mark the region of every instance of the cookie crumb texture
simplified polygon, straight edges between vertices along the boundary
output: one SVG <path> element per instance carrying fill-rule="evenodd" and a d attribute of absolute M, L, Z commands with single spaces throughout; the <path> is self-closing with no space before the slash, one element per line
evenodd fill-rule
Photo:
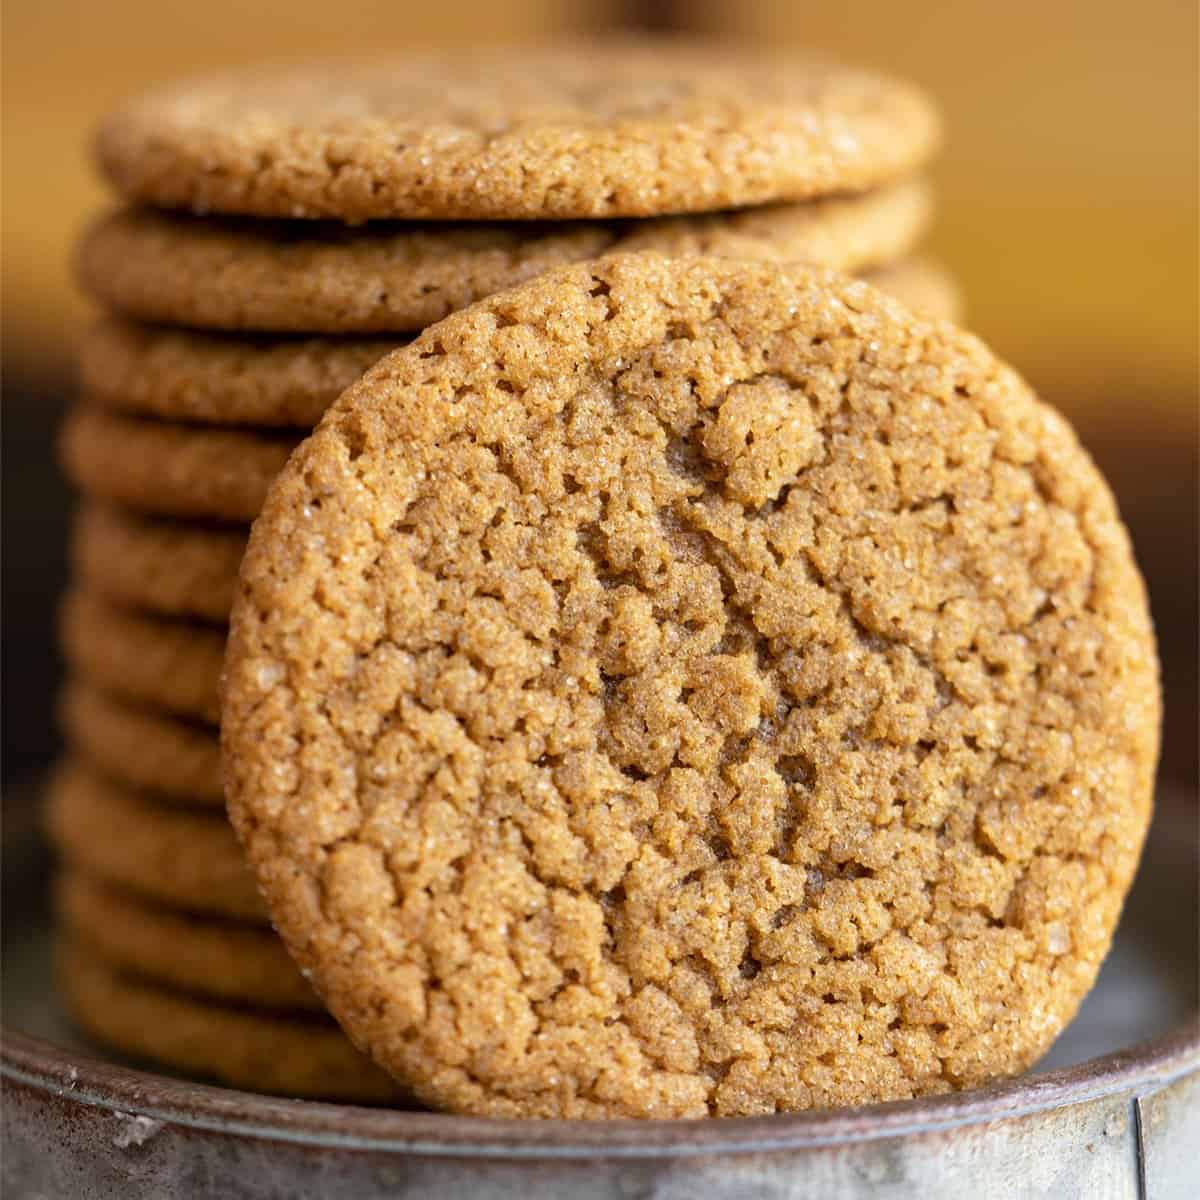
<path fill-rule="evenodd" d="M 380 364 L 336 404 L 272 489 L 243 567 L 228 656 L 223 735 L 230 809 L 280 930 L 349 1034 L 426 1103 L 453 1111 L 550 1117 L 678 1117 L 766 1113 L 929 1094 L 974 1085 L 1032 1064 L 1072 1016 L 1105 954 L 1148 822 L 1159 718 L 1156 658 L 1144 591 L 1108 490 L 1066 424 L 969 334 L 907 312 L 869 287 L 818 271 L 633 257 L 559 271 L 453 316 Z"/>
<path fill-rule="evenodd" d="M 710 211 L 861 189 L 905 175 L 928 159 L 940 139 L 936 111 L 912 85 L 810 56 L 628 39 L 522 50 L 470 51 L 411 57 L 368 65 L 246 70 L 161 90 L 125 106 L 102 123 L 96 140 L 100 165 L 116 188 L 135 201 L 192 211 L 282 217 L 482 219 L 622 217 Z"/>

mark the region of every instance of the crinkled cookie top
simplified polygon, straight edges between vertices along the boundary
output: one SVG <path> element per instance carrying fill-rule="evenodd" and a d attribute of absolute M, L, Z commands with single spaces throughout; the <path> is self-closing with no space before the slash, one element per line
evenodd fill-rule
<path fill-rule="evenodd" d="M 904 175 L 931 157 L 940 136 L 932 101 L 910 84 L 808 55 L 698 43 L 603 39 L 525 49 L 492 49 L 416 55 L 368 64 L 275 68 L 256 67 L 159 89 L 112 113 L 98 129 L 97 150 L 102 168 L 121 194 L 141 203 L 206 212 L 281 217 L 483 219 L 648 216 L 722 209 L 862 189 Z"/>
<path fill-rule="evenodd" d="M 1107 947 L 1148 821 L 1160 715 L 1155 654 L 1144 590 L 1108 490 L 1068 426 L 972 336 L 909 313 L 868 286 L 814 269 L 635 256 L 561 269 L 450 317 L 377 365 L 337 402 L 273 485 L 243 565 L 226 666 L 223 735 L 230 811 L 283 937 L 352 1038 L 428 1104 L 465 1113 L 572 1117 L 732 1115 L 866 1102 L 970 1086 L 1033 1063 L 1073 1014 Z"/>

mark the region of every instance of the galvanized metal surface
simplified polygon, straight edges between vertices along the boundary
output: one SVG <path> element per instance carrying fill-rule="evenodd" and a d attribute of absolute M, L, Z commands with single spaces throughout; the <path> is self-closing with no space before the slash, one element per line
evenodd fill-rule
<path fill-rule="evenodd" d="M 735 1121 L 619 1123 L 501 1122 L 278 1100 L 200 1085 L 116 1063 L 80 1049 L 48 996 L 40 866 L 26 844 L 6 865 L 6 929 L 16 934 L 5 950 L 3 1182 L 5 1199 L 43 1197 L 196 1198 L 200 1197 L 447 1198 L 576 1197 L 586 1200 L 758 1197 L 781 1200 L 854 1196 L 988 1199 L 1027 1196 L 1180 1199 L 1200 1196 L 1200 1027 L 1195 1008 L 1196 806 L 1191 796 L 1162 802 L 1144 870 L 1102 981 L 1053 1053 L 1061 1068 L 971 1093 L 868 1108 Z M 1170 1026 L 1175 1028 L 1133 1048 L 1099 1053 Z"/>

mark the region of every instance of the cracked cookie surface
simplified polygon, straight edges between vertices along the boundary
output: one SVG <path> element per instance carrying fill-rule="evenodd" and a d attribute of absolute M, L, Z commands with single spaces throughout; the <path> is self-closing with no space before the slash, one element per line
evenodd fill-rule
<path fill-rule="evenodd" d="M 100 493 L 119 487 L 126 503 L 181 506 L 186 517 L 211 508 L 215 483 L 240 470 L 243 475 L 255 472 L 263 455 L 263 429 L 309 429 L 317 423 L 329 405 L 371 365 L 398 345 L 399 338 L 292 338 L 210 333 L 142 325 L 111 318 L 97 322 L 85 336 L 81 350 L 81 385 L 88 404 L 82 409 L 84 429 L 69 416 L 63 438 L 68 465 L 80 483 Z M 944 268 L 920 255 L 865 270 L 861 277 L 908 305 L 948 319 L 957 319 L 962 309 L 958 289 Z M 168 465 L 176 485 L 169 493 L 161 479 L 166 466 L 154 469 L 158 458 Z M 220 485 L 221 512 L 228 510 L 229 485 Z M 135 419 L 147 417 L 184 425 L 177 429 Z M 688 253 L 698 253 L 708 242 L 697 238 Z M 212 426 L 255 426 L 253 430 L 206 428 Z M 95 407 L 103 411 L 101 417 L 88 416 Z M 268 471 L 278 464 L 268 457 Z"/>
<path fill-rule="evenodd" d="M 638 39 L 592 40 L 584 44 L 420 54 L 371 64 L 247 69 L 160 89 L 125 105 L 101 124 L 96 141 L 100 165 L 119 191 L 137 202 L 204 213 L 361 220 L 387 218 L 461 219 L 635 217 L 711 211 L 860 190 L 903 176 L 928 159 L 939 141 L 939 121 L 929 98 L 910 84 L 810 55 Z"/>
<path fill-rule="evenodd" d="M 938 1093 L 1023 1069 L 1043 1052 L 1077 1008 L 1107 948 L 1148 822 L 1159 722 L 1157 664 L 1144 590 L 1109 491 L 1066 423 L 970 335 L 905 310 L 871 288 L 819 270 L 634 256 L 560 270 L 452 316 L 380 363 L 336 403 L 272 487 L 243 564 L 226 662 L 222 739 L 230 811 L 279 930 L 349 1035 L 426 1103 L 453 1111 L 554 1117 L 688 1117 L 773 1112 Z"/>

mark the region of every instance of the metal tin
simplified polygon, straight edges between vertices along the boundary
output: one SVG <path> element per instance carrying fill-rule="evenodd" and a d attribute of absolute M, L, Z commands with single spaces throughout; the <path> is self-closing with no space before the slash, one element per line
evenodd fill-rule
<path fill-rule="evenodd" d="M 194 1083 L 122 1065 L 21 1031 L 4 1034 L 3 1180 L 5 1197 L 198 1197 L 447 1198 L 574 1197 L 586 1200 L 766 1197 L 775 1200 L 853 1196 L 987 1199 L 1018 1196 L 1183 1199 L 1200 1194 L 1200 1023 L 1195 1016 L 1195 799 L 1176 796 L 1161 804 L 1147 859 L 1114 952 L 1083 1013 L 1053 1052 L 1062 1067 L 971 1092 L 917 1101 L 762 1118 L 689 1122 L 529 1122 L 488 1120 L 273 1099 Z M 5 951 L 6 1022 L 53 1029 L 56 1019 L 43 973 L 44 913 L 30 899 L 44 891 L 26 882 L 8 906 L 6 929 L 17 919 L 23 938 Z M 1170 1030 L 1124 1050 L 1088 1057 L 1088 1049 L 1128 1039 L 1129 1030 L 1153 1031 Z"/>

